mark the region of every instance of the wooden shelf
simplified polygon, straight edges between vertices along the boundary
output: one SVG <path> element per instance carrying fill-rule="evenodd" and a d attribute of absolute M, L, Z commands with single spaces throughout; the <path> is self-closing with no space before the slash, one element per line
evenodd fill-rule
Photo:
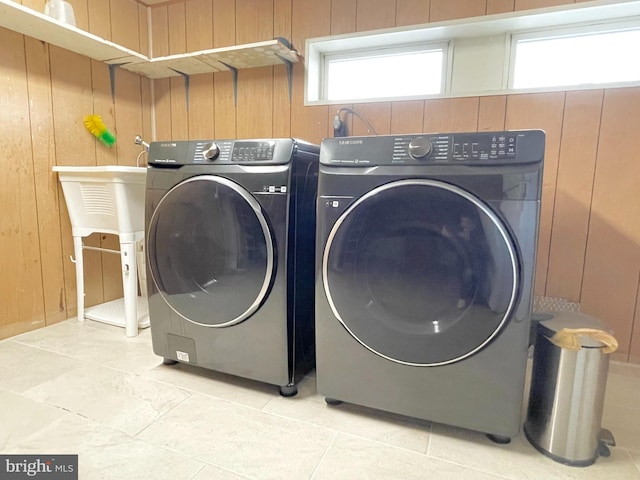
<path fill-rule="evenodd" d="M 19 33 L 109 64 L 117 64 L 127 70 L 154 79 L 216 72 L 226 70 L 233 70 L 299 62 L 301 57 L 298 52 L 289 48 L 285 39 L 277 39 L 243 45 L 227 47 L 164 57 L 151 58 L 75 27 L 66 24 L 10 0 L 0 0 L 0 26 Z"/>
<path fill-rule="evenodd" d="M 275 65 L 289 62 L 294 63 L 300 60 L 298 52 L 291 50 L 282 39 L 275 39 L 266 41 L 249 44 L 206 50 L 185 54 L 153 58 L 146 62 L 123 65 L 122 68 L 141 74 L 150 78 L 162 78 L 176 76 L 181 74 L 191 75 L 237 69 L 251 68 Z"/>
<path fill-rule="evenodd" d="M 58 21 L 48 16 L 9 0 L 0 0 L 0 26 L 22 34 L 100 61 L 112 64 L 148 62 L 148 57 L 77 28 Z"/>

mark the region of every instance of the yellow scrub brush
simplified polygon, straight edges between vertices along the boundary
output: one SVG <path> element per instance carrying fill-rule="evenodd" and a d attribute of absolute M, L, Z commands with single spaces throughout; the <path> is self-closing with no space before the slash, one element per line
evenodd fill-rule
<path fill-rule="evenodd" d="M 108 147 L 112 147 L 116 143 L 116 138 L 114 134 L 110 132 L 104 124 L 100 116 L 98 115 L 89 115 L 84 118 L 84 124 L 87 129 L 99 140 Z"/>

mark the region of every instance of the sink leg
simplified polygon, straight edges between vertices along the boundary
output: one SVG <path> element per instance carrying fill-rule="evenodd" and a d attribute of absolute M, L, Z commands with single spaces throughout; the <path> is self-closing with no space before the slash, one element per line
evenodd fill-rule
<path fill-rule="evenodd" d="M 136 242 L 130 242 L 124 243 L 122 241 L 120 244 L 123 279 L 124 302 L 125 308 L 125 328 L 127 337 L 134 337 L 138 335 L 137 290 L 137 273 L 136 250 Z"/>
<path fill-rule="evenodd" d="M 83 258 L 83 238 L 80 236 L 73 236 L 74 246 L 75 263 L 76 277 L 77 303 L 77 320 L 81 322 L 85 321 L 84 312 L 84 281 Z"/>

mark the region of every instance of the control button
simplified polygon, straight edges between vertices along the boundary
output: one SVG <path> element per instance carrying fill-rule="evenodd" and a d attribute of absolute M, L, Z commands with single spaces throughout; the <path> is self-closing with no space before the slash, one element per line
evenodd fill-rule
<path fill-rule="evenodd" d="M 464 143 L 462 149 L 462 153 L 464 158 L 469 158 L 470 152 L 469 147 L 470 149 L 470 145 L 468 143 Z"/>
<path fill-rule="evenodd" d="M 432 149 L 432 144 L 430 140 L 424 137 L 417 137 L 410 142 L 409 147 L 409 155 L 414 158 L 418 159 L 426 157 L 430 153 Z"/>
<path fill-rule="evenodd" d="M 216 143 L 212 142 L 208 142 L 210 143 L 205 144 L 203 148 L 203 156 L 206 160 L 211 161 L 215 160 L 218 156 L 220 152 L 220 150 Z"/>

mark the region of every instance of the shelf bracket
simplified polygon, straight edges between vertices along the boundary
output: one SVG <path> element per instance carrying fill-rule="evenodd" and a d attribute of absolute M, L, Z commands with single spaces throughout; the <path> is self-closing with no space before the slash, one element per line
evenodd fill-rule
<path fill-rule="evenodd" d="M 224 62 L 220 61 L 218 62 L 220 63 L 226 67 L 232 72 L 233 76 L 234 99 L 234 106 L 237 107 L 237 99 L 238 77 L 238 69 Z"/>
<path fill-rule="evenodd" d="M 283 57 L 277 53 L 274 54 L 286 65 L 287 71 L 288 87 L 289 101 L 290 105 L 292 101 L 292 90 L 293 68 L 293 62 Z"/>
<path fill-rule="evenodd" d="M 109 69 L 110 85 L 112 100 L 115 104 L 115 70 L 122 65 L 126 65 L 126 61 L 125 63 L 119 63 L 109 64 Z"/>
<path fill-rule="evenodd" d="M 190 81 L 190 77 L 189 75 L 169 67 L 169 68 L 183 77 L 185 84 L 186 109 L 187 113 L 189 110 L 189 103 Z"/>
<path fill-rule="evenodd" d="M 283 57 L 277 53 L 274 54 L 286 65 L 287 69 L 288 83 L 289 102 L 291 105 L 292 99 L 292 91 L 293 69 L 293 62 Z M 289 49 L 289 50 L 293 50 L 293 47 L 290 41 L 284 37 L 275 37 L 274 39 L 279 41 Z"/>

